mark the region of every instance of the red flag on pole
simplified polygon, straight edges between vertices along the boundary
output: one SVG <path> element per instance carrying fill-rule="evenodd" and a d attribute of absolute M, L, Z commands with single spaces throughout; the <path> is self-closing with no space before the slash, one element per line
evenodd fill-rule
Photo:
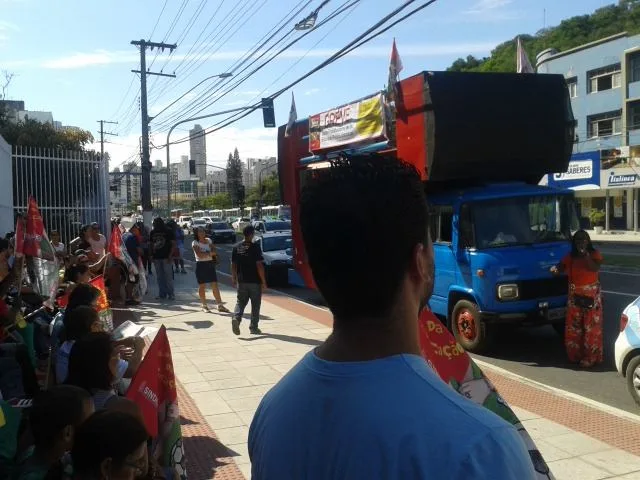
<path fill-rule="evenodd" d="M 109 332 L 113 331 L 113 316 L 107 296 L 106 289 L 103 276 L 99 276 L 92 279 L 89 284 L 101 291 L 98 299 L 96 309 L 101 319 L 103 326 L 103 330 Z"/>
<path fill-rule="evenodd" d="M 107 251 L 116 259 L 122 259 L 122 247 L 123 249 L 122 235 L 121 231 L 118 226 L 113 228 L 110 239 Z"/>
<path fill-rule="evenodd" d="M 398 52 L 394 37 L 389 67 L 389 73 L 387 89 L 387 98 L 389 102 L 396 100 L 397 94 L 396 90 L 395 85 L 398 80 L 399 74 L 403 69 L 403 65 Z"/>
<path fill-rule="evenodd" d="M 15 243 L 14 247 L 16 259 L 21 257 L 24 256 L 24 243 L 25 237 L 24 218 L 21 216 L 19 216 L 16 222 L 15 233 Z"/>
<path fill-rule="evenodd" d="M 161 465 L 175 468 L 183 480 L 186 479 L 186 473 L 176 386 L 171 351 L 165 327 L 163 324 L 150 346 L 131 383 L 126 396 L 138 405 L 142 413 L 148 433 L 154 438 L 153 452 Z"/>
<path fill-rule="evenodd" d="M 26 230 L 24 240 L 24 254 L 35 257 L 43 258 L 42 245 L 42 241 L 46 237 L 43 220 L 36 201 L 32 196 L 29 199 L 26 223 Z"/>

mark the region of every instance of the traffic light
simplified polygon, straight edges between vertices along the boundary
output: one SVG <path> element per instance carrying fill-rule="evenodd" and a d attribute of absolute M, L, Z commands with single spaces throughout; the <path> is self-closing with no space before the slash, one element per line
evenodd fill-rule
<path fill-rule="evenodd" d="M 195 160 L 189 160 L 189 174 L 192 175 L 196 175 L 196 164 Z"/>
<path fill-rule="evenodd" d="M 261 102 L 261 106 L 263 114 L 263 122 L 265 128 L 274 128 L 276 125 L 275 120 L 275 116 L 273 100 L 272 98 L 262 98 Z"/>

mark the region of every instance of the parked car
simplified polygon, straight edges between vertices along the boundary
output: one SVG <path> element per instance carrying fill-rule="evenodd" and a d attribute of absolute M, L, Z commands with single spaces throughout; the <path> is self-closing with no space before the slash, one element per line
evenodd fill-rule
<path fill-rule="evenodd" d="M 233 243 L 237 240 L 236 232 L 231 225 L 225 222 L 213 222 L 210 226 L 209 230 L 209 234 L 214 243 L 218 243 L 225 242 Z"/>
<path fill-rule="evenodd" d="M 184 229 L 186 229 L 190 230 L 190 226 L 192 218 L 191 216 L 180 216 L 178 220 L 178 225 Z"/>
<path fill-rule="evenodd" d="M 265 233 L 278 232 L 291 232 L 291 223 L 286 221 L 280 221 L 276 220 L 274 221 L 260 220 L 253 223 L 254 228 L 256 229 L 256 233 L 260 235 L 264 235 Z"/>
<path fill-rule="evenodd" d="M 240 217 L 242 218 L 237 219 L 232 225 L 235 230 L 241 232 L 246 226 L 251 225 L 251 220 L 247 217 Z"/>
<path fill-rule="evenodd" d="M 275 233 L 266 233 L 256 238 L 255 242 L 259 244 L 263 254 L 267 284 L 271 286 L 283 286 L 288 284 L 288 269 L 292 267 L 292 255 L 291 249 L 292 243 L 291 232 L 277 232 Z"/>
<path fill-rule="evenodd" d="M 639 297 L 626 307 L 621 316 L 620 323 L 620 332 L 615 343 L 615 362 L 617 370 L 626 380 L 629 392 L 636 403 L 640 406 L 640 297 Z"/>
<path fill-rule="evenodd" d="M 200 227 L 207 229 L 207 222 L 204 218 L 200 217 L 201 218 L 196 218 L 192 219 L 188 228 L 190 234 L 194 233 L 195 228 Z"/>

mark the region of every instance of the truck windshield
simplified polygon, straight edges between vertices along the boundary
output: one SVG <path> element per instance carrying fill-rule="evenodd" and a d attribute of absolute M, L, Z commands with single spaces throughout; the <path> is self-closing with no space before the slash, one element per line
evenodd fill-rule
<path fill-rule="evenodd" d="M 475 230 L 475 247 L 481 249 L 503 247 L 517 245 L 529 245 L 549 242 L 564 241 L 570 240 L 572 228 L 576 228 L 577 220 L 573 198 L 567 195 L 551 195 L 547 196 L 517 197 L 513 198 L 478 202 L 471 205 Z"/>

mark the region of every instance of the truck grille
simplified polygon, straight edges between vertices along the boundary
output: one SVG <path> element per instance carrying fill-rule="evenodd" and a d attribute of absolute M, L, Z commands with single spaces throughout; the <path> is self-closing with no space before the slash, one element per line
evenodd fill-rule
<path fill-rule="evenodd" d="M 525 280 L 518 283 L 520 296 L 520 300 L 529 300 L 539 298 L 562 296 L 568 294 L 568 280 L 566 276 L 560 276 L 546 279 Z"/>

